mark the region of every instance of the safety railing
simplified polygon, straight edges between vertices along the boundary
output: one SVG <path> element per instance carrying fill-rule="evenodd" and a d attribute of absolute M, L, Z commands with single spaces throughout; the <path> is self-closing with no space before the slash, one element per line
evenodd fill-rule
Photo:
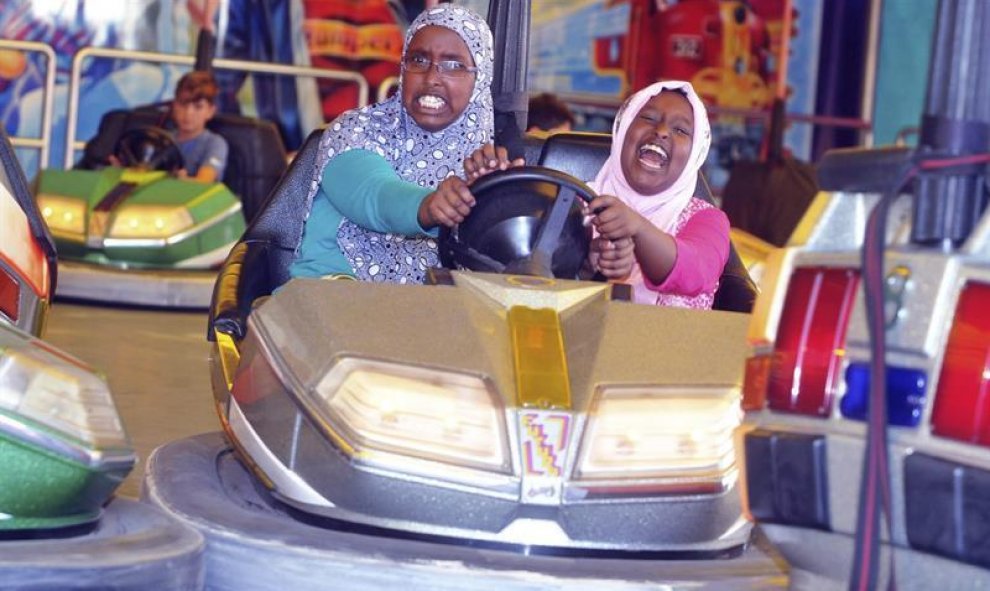
<path fill-rule="evenodd" d="M 41 87 L 42 95 L 40 126 L 40 135 L 36 137 L 29 137 L 18 135 L 9 137 L 14 148 L 25 148 L 39 151 L 39 168 L 47 168 L 49 164 L 50 151 L 49 147 L 53 116 L 54 92 L 56 76 L 56 56 L 52 47 L 44 43 L 4 39 L 0 39 L 0 50 L 11 50 L 29 54 L 42 54 L 45 58 L 44 82 Z M 12 93 L 16 96 L 17 92 Z"/>
<path fill-rule="evenodd" d="M 73 60 L 68 93 L 68 104 L 66 134 L 66 149 L 64 166 L 68 169 L 73 166 L 76 151 L 85 147 L 85 142 L 76 139 L 79 111 L 79 106 L 82 71 L 85 60 L 92 58 L 117 59 L 160 64 L 168 64 L 192 67 L 195 59 L 191 56 L 103 48 L 89 47 L 78 51 Z M 369 85 L 362 75 L 351 72 L 329 70 L 312 67 L 219 58 L 212 61 L 212 67 L 216 70 L 230 70 L 239 72 L 328 79 L 354 83 L 358 86 L 358 107 L 368 105 L 369 93 Z"/>
<path fill-rule="evenodd" d="M 393 89 L 397 89 L 399 84 L 399 78 L 395 76 L 390 76 L 382 81 L 377 90 L 377 102 L 381 102 L 388 98 Z"/>
<path fill-rule="evenodd" d="M 862 145 L 869 147 L 872 137 L 872 122 L 868 119 L 823 115 L 815 115 L 796 112 L 786 112 L 785 121 L 792 123 L 810 124 L 816 126 L 854 129 L 860 133 Z M 590 95 L 559 93 L 558 97 L 570 104 L 575 111 L 594 116 L 614 117 L 616 111 L 623 101 L 619 98 Z M 712 120 L 717 120 L 721 117 L 744 119 L 748 121 L 763 121 L 769 123 L 771 116 L 771 109 L 750 109 L 710 105 L 706 105 L 706 109 Z"/>

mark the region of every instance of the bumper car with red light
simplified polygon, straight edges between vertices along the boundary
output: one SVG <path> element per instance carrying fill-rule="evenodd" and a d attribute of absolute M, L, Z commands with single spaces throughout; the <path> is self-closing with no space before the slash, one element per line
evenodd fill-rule
<path fill-rule="evenodd" d="M 202 537 L 153 508 L 111 496 L 136 463 L 136 455 L 126 435 L 105 379 L 93 369 L 40 339 L 56 277 L 55 250 L 6 136 L 0 131 L 0 364 L 0 580 L 5 588 L 97 588 L 112 580 L 117 589 L 196 589 L 202 584 Z"/>
<path fill-rule="evenodd" d="M 912 588 L 978 589 L 990 585 L 990 527 L 986 518 L 990 479 L 990 427 L 986 394 L 990 372 L 990 226 L 988 170 L 990 159 L 990 111 L 985 109 L 990 60 L 990 4 L 965 0 L 944 0 L 939 4 L 931 74 L 919 148 L 830 151 L 819 165 L 820 192 L 785 248 L 770 253 L 748 335 L 753 347 L 746 368 L 743 403 L 746 414 L 742 436 L 747 510 L 792 566 L 820 576 L 821 584 L 859 589 L 882 588 L 893 570 L 900 585 Z"/>

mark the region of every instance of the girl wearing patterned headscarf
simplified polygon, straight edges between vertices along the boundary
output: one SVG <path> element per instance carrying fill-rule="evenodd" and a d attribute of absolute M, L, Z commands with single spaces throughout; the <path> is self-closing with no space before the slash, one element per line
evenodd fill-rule
<path fill-rule="evenodd" d="M 724 213 L 703 200 L 693 197 L 699 171 L 707 156 L 711 139 L 710 128 L 705 107 L 689 82 L 665 81 L 653 84 L 631 96 L 616 115 L 610 156 L 591 185 L 600 195 L 588 205 L 597 236 L 590 262 L 608 278 L 625 280 L 633 286 L 633 301 L 640 303 L 707 309 L 712 307 L 719 278 L 729 255 L 729 223 Z"/>
<path fill-rule="evenodd" d="M 492 35 L 485 21 L 466 8 L 443 3 L 420 14 L 407 31 L 402 58 L 402 72 L 398 92 L 386 101 L 345 113 L 330 124 L 322 136 L 316 165 L 306 205 L 309 212 L 298 254 L 290 269 L 291 276 L 315 276 L 346 275 L 371 282 L 423 283 L 427 268 L 439 265 L 434 232 L 439 224 L 451 226 L 461 221 L 475 201 L 461 177 L 462 160 L 493 137 L 493 105 L 490 87 L 493 73 Z"/>

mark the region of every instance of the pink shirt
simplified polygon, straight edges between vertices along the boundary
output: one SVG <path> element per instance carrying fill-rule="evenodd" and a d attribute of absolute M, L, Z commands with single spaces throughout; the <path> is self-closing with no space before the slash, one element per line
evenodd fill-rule
<path fill-rule="evenodd" d="M 633 301 L 639 303 L 700 309 L 711 309 L 720 278 L 729 254 L 729 221 L 724 213 L 702 199 L 692 198 L 680 215 L 673 235 L 677 248 L 677 256 L 672 270 L 661 284 L 653 284 L 642 273 L 637 262 L 634 266 L 633 272 L 628 280 L 633 286 Z"/>

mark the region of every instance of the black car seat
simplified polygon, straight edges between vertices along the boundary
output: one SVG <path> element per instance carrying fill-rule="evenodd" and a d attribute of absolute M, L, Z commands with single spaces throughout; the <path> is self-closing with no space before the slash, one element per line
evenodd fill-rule
<path fill-rule="evenodd" d="M 538 163 L 544 166 L 565 172 L 583 181 L 593 180 L 609 155 L 611 144 L 611 136 L 605 134 L 569 132 L 550 135 L 543 144 Z M 730 244 L 730 253 L 716 292 L 713 309 L 749 313 L 753 307 L 757 293 L 756 285 L 751 279 L 734 246 Z M 705 176 L 700 173 L 694 195 L 714 205 L 713 196 Z"/>
<path fill-rule="evenodd" d="M 229 147 L 228 162 L 222 180 L 241 200 L 245 219 L 249 222 L 256 215 L 263 201 L 286 169 L 287 155 L 280 134 L 272 122 L 234 115 L 217 113 L 207 124 L 208 129 L 224 137 Z M 113 151 L 118 139 L 127 131 L 143 127 L 161 127 L 169 125 L 168 103 L 141 107 L 130 110 L 117 110 L 106 113 L 101 119 L 97 134 L 86 145 L 83 156 L 76 168 L 95 169 L 106 165 L 108 157 Z"/>
<path fill-rule="evenodd" d="M 306 214 L 304 205 L 310 187 L 322 130 L 315 130 L 305 141 L 294 159 L 222 266 L 214 289 L 210 311 L 210 327 L 240 339 L 245 335 L 247 317 L 254 301 L 258 298 L 272 293 L 276 288 L 289 280 L 289 269 L 302 238 Z M 214 339 L 213 330 L 208 330 L 208 338 Z"/>

